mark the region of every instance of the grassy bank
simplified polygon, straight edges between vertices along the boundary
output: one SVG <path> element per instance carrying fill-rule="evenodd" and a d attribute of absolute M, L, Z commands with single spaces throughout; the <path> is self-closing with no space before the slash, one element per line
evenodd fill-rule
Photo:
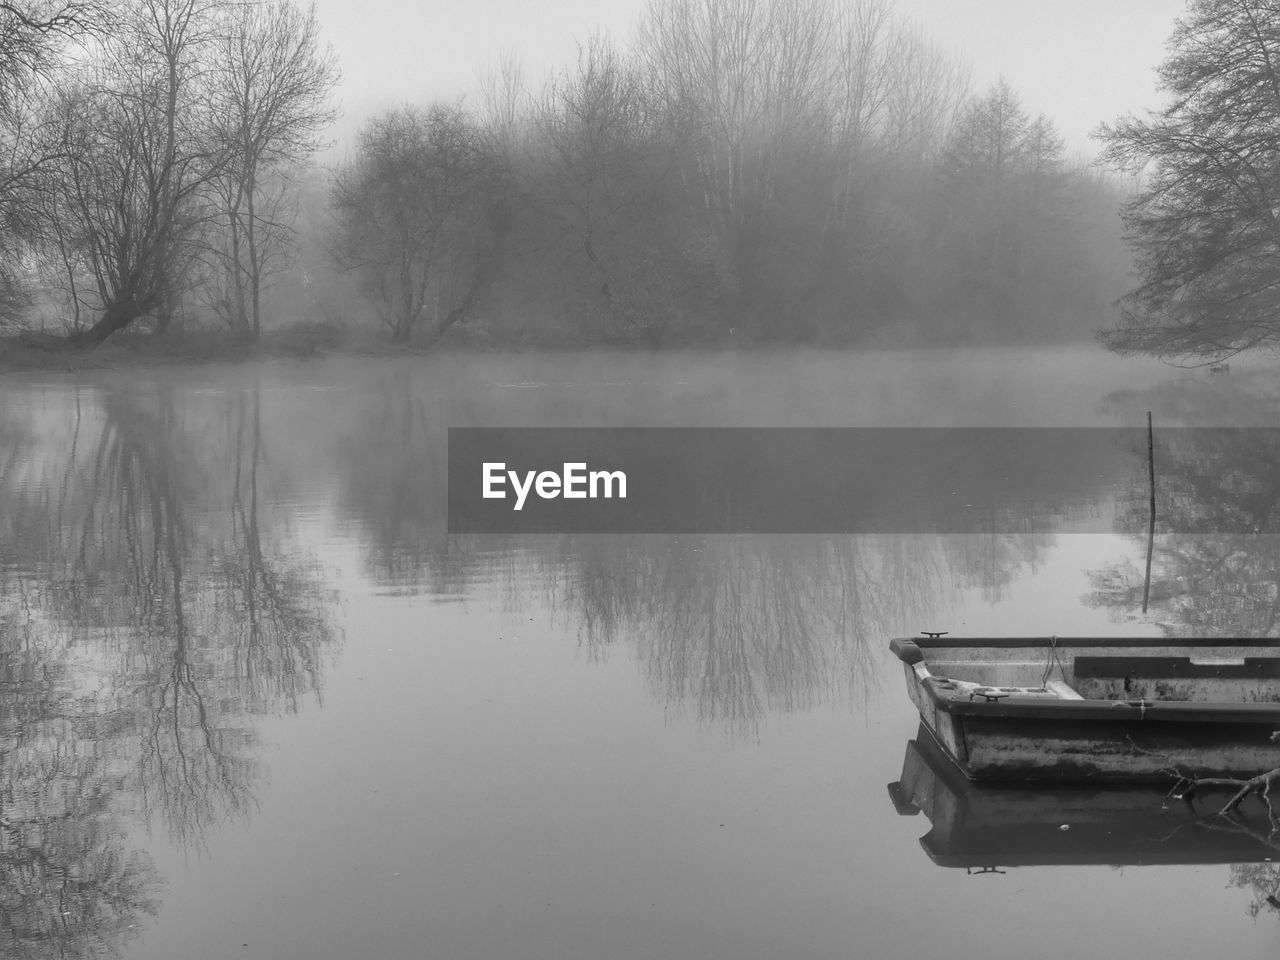
<path fill-rule="evenodd" d="M 266 329 L 258 339 L 236 337 L 216 327 L 181 331 L 118 333 L 97 346 L 75 344 L 64 336 L 33 332 L 0 337 L 0 373 L 43 370 L 74 371 L 136 366 L 235 363 L 257 360 L 358 356 L 386 357 L 454 351 L 484 353 L 509 353 L 596 350 L 646 353 L 721 352 L 832 349 L 838 352 L 847 350 L 1046 347 L 1093 345 L 1092 324 L 1081 324 L 1082 335 L 1076 338 L 1024 338 L 999 341 L 989 337 L 930 338 L 919 326 L 900 331 L 899 337 L 872 337 L 860 342 L 781 342 L 736 335 L 726 328 L 719 337 L 672 338 L 667 342 L 623 342 L 586 336 L 567 329 L 549 330 L 534 327 L 496 330 L 481 323 L 454 327 L 436 342 L 394 343 L 383 328 L 327 323 L 296 323 Z"/>

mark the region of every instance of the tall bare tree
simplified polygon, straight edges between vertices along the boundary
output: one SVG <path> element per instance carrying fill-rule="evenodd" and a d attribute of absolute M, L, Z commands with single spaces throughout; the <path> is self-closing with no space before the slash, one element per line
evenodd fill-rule
<path fill-rule="evenodd" d="M 934 148 L 953 108 L 959 70 L 914 32 L 895 21 L 883 0 L 653 0 L 645 14 L 639 46 L 653 95 L 678 135 L 682 178 L 690 187 L 689 196 L 711 237 L 730 263 L 737 296 L 730 308 L 738 323 L 772 326 L 780 316 L 801 320 L 815 314 L 815 293 L 833 302 L 845 301 L 843 278 L 853 274 L 860 257 L 886 247 L 879 222 L 903 221 L 901 211 L 885 211 L 886 182 L 906 169 L 920 170 Z"/>
<path fill-rule="evenodd" d="M 661 196 L 661 187 L 668 165 L 659 148 L 656 118 L 651 114 L 639 75 L 607 38 L 595 35 L 579 50 L 577 65 L 556 77 L 544 92 L 534 117 L 539 151 L 534 197 L 542 215 L 557 226 L 556 234 L 584 268 L 571 273 L 588 279 L 584 285 L 596 292 L 591 306 L 614 314 L 617 322 L 627 325 L 640 286 L 631 275 L 639 262 L 653 265 L 660 254 L 657 243 L 646 243 L 644 225 Z"/>
<path fill-rule="evenodd" d="M 429 338 L 437 337 L 469 312 L 491 264 L 489 245 L 494 225 L 494 204 L 501 176 L 494 152 L 478 125 L 459 108 L 438 104 L 426 110 L 406 106 L 377 116 L 361 131 L 356 158 L 337 173 L 332 197 L 340 223 L 339 262 L 358 272 L 366 289 L 377 299 L 395 341 L 406 342 L 424 315 L 433 318 Z"/>
<path fill-rule="evenodd" d="M 288 214 L 289 169 L 305 160 L 321 146 L 320 133 L 337 115 L 331 98 L 340 76 L 332 51 L 321 44 L 314 3 L 304 9 L 288 0 L 273 0 L 263 3 L 240 3 L 228 9 L 225 32 L 215 41 L 213 91 L 215 121 L 226 155 L 212 186 L 219 213 L 212 252 L 226 284 L 220 303 L 232 328 L 257 335 L 261 328 L 261 295 L 264 282 L 288 249 L 293 220 Z"/>
<path fill-rule="evenodd" d="M 69 155 L 64 165 L 66 231 L 96 285 L 101 314 L 82 338 L 95 344 L 149 314 L 164 323 L 174 310 L 182 291 L 181 280 L 193 257 L 191 242 L 198 219 L 197 196 L 224 163 L 220 145 L 213 135 L 207 53 L 215 38 L 215 8 L 209 0 L 141 0 L 123 18 L 100 54 L 63 96 L 61 109 Z"/>
<path fill-rule="evenodd" d="M 744 302 L 751 302 L 759 292 L 751 281 L 759 274 L 762 250 L 786 162 L 794 156 L 791 148 L 804 141 L 825 118 L 819 104 L 832 81 L 829 36 L 831 4 L 825 0 L 806 4 L 798 0 L 671 0 L 650 5 L 642 30 L 641 50 L 666 113 L 678 118 L 687 143 L 685 178 L 694 185 L 709 229 L 729 251 Z"/>
<path fill-rule="evenodd" d="M 16 309 L 26 300 L 17 276 L 23 245 L 41 237 L 44 224 L 39 210 L 50 195 L 49 169 L 63 154 L 63 145 L 41 125 L 34 103 L 41 89 L 49 86 L 64 63 L 67 46 L 73 41 L 88 38 L 108 23 L 106 10 L 94 0 L 0 0 L 0 328 L 16 318 Z"/>
<path fill-rule="evenodd" d="M 1280 340 L 1280 138 L 1280 8 L 1278 0 L 1191 0 L 1187 15 L 1178 21 L 1169 44 L 1170 54 L 1159 69 L 1160 84 L 1168 96 L 1168 106 L 1143 118 L 1128 116 L 1099 129 L 1106 160 L 1125 169 L 1149 171 L 1143 190 L 1125 208 L 1126 228 L 1137 256 L 1140 284 L 1122 301 L 1124 322 L 1106 338 L 1113 348 L 1179 356 L 1221 356 Z"/>
<path fill-rule="evenodd" d="M 483 120 L 485 126 L 506 158 L 510 160 L 524 144 L 530 115 L 530 94 L 526 87 L 523 64 L 514 50 L 503 51 L 499 58 L 481 76 Z"/>

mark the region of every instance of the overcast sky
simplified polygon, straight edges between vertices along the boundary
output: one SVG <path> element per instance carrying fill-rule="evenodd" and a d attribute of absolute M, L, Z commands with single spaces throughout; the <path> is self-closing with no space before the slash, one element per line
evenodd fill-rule
<path fill-rule="evenodd" d="M 917 22 L 937 44 L 956 53 L 970 65 L 975 90 L 1004 74 L 1031 113 L 1043 112 L 1057 123 L 1071 153 L 1094 153 L 1088 134 L 1099 122 L 1157 105 L 1154 68 L 1160 62 L 1174 20 L 1186 6 L 1180 0 L 896 0 L 898 13 Z M 319 17 L 342 65 L 344 79 L 340 95 L 347 116 L 336 133 L 345 140 L 360 121 L 377 109 L 401 103 L 476 97 L 478 75 L 506 49 L 519 52 L 531 81 L 574 59 L 576 42 L 601 29 L 623 42 L 630 39 L 646 0 L 317 0 Z"/>

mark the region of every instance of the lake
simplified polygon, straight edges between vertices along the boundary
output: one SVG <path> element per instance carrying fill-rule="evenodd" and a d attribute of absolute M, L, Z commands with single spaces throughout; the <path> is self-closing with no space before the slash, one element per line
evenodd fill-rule
<path fill-rule="evenodd" d="M 1234 362 L 1226 375 L 1069 348 L 708 355 L 476 355 L 6 375 L 0 385 L 0 954 L 14 957 L 289 958 L 705 958 L 1191 956 L 1273 957 L 1280 942 L 1280 870 L 1267 860 L 1270 838 L 1193 822 L 1156 792 L 1125 796 L 1127 828 L 1099 834 L 1089 818 L 1112 798 L 1009 795 L 992 815 L 939 772 L 924 813 L 891 798 L 888 784 L 921 780 L 916 718 L 887 640 L 929 629 L 976 635 L 1277 635 L 1280 599 L 1280 447 L 1269 432 L 1221 429 L 1280 425 L 1273 361 Z M 1144 427 L 1149 409 L 1157 423 L 1160 500 L 1149 613 L 1141 612 L 1146 544 L 1145 463 L 1008 506 L 1023 522 L 984 530 L 826 535 L 447 534 L 445 437 L 448 427 Z"/>

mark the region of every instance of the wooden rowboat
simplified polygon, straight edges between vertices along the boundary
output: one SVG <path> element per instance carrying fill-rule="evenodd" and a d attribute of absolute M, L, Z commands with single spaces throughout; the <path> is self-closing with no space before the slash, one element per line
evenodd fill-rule
<path fill-rule="evenodd" d="M 1250 777 L 1280 765 L 1280 745 L 1271 738 L 1280 727 L 1280 639 L 960 638 L 932 634 L 892 640 L 891 649 L 903 663 L 909 693 L 926 728 L 969 780 L 1170 783 L 1179 776 Z"/>

